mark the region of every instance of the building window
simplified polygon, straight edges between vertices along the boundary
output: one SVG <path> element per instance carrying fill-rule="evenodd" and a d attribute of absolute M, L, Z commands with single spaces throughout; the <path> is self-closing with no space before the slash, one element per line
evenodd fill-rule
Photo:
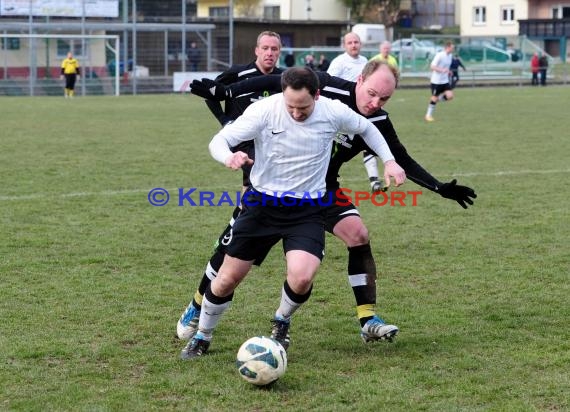
<path fill-rule="evenodd" d="M 565 19 L 570 18 L 570 6 L 558 6 L 553 8 L 552 9 L 552 18 L 555 19 Z"/>
<path fill-rule="evenodd" d="M 266 19 L 275 20 L 279 20 L 280 18 L 280 6 L 265 6 L 264 9 L 264 18 Z"/>
<path fill-rule="evenodd" d="M 20 39 L 18 38 L 3 38 L 1 42 L 1 48 L 7 50 L 19 50 L 20 48 Z"/>
<path fill-rule="evenodd" d="M 513 6 L 504 6 L 506 7 L 501 7 L 501 23 L 504 24 L 514 24 L 515 22 L 515 11 Z"/>
<path fill-rule="evenodd" d="M 210 7 L 209 10 L 209 17 L 229 17 L 229 7 Z"/>
<path fill-rule="evenodd" d="M 79 59 L 83 57 L 81 40 L 67 40 L 57 39 L 57 56 L 62 59 L 66 57 L 68 52 L 70 51 L 73 53 L 74 57 Z"/>
<path fill-rule="evenodd" d="M 479 7 L 474 7 L 473 12 L 473 23 L 476 25 L 482 25 L 486 24 L 486 7 L 482 6 L 477 6 Z"/>

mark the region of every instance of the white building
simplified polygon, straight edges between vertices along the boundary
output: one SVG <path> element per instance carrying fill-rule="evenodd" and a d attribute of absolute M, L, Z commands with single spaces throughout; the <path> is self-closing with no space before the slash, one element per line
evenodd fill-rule
<path fill-rule="evenodd" d="M 529 12 L 528 7 L 528 0 L 461 0 L 459 9 L 460 13 L 459 23 L 461 36 L 519 36 L 519 25 L 517 20 L 524 19 L 528 19 Z"/>

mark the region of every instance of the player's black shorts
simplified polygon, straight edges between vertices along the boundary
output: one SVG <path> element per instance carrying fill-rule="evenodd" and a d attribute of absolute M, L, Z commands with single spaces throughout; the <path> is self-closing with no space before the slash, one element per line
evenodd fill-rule
<path fill-rule="evenodd" d="M 444 93 L 445 91 L 452 90 L 450 85 L 449 83 L 441 84 L 436 84 L 430 83 L 431 90 L 432 96 L 438 96 Z"/>
<path fill-rule="evenodd" d="M 325 230 L 333 235 L 333 229 L 335 225 L 343 219 L 349 216 L 360 216 L 360 215 L 356 207 L 345 198 L 339 199 L 337 195 L 337 191 L 333 191 L 335 192 L 331 192 L 332 200 L 331 205 L 324 207 L 325 217 Z"/>
<path fill-rule="evenodd" d="M 77 77 L 78 76 L 74 73 L 70 74 L 65 74 L 65 80 L 66 84 L 65 88 L 72 90 L 73 90 L 76 82 Z"/>
<path fill-rule="evenodd" d="M 302 250 L 314 255 L 321 260 L 324 256 L 325 240 L 323 207 L 316 202 L 312 204 L 288 205 L 295 202 L 289 198 L 283 203 L 277 202 L 273 204 L 268 200 L 269 196 L 263 196 L 257 192 L 246 192 L 247 199 L 242 200 L 242 212 L 234 222 L 231 239 L 226 248 L 226 253 L 230 256 L 247 261 L 263 259 L 279 240 L 283 240 L 283 250 L 285 254 L 291 250 Z"/>

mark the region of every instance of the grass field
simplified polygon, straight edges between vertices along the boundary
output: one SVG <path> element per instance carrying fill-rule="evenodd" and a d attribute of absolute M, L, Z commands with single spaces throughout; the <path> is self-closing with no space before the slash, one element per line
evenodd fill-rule
<path fill-rule="evenodd" d="M 176 321 L 193 294 L 217 236 L 229 218 L 232 207 L 177 207 L 177 188 L 218 192 L 238 189 L 241 175 L 227 170 L 208 156 L 207 143 L 218 127 L 200 99 L 189 95 L 64 98 L 1 98 L 0 191 L 0 410 L 34 411 L 45 410 L 117 411 L 121 410 L 288 411 L 488 411 L 570 410 L 570 269 L 569 156 L 568 87 L 459 89 L 453 102 L 438 105 L 432 125 L 424 122 L 428 90 L 399 90 L 387 107 L 402 140 L 415 159 L 442 181 L 454 178 L 478 191 L 477 203 L 468 210 L 425 190 L 416 207 L 375 207 L 368 203 L 359 208 L 369 229 L 379 271 L 379 314 L 402 330 L 394 343 L 362 344 L 352 294 L 346 278 L 347 253 L 340 240 L 327 236 L 327 255 L 319 272 L 310 301 L 294 316 L 288 373 L 270 389 L 258 389 L 239 378 L 233 364 L 238 347 L 249 337 L 268 333 L 273 313 L 278 304 L 284 268 L 280 247 L 274 249 L 263 266 L 255 269 L 238 289 L 233 305 L 219 325 L 209 356 L 188 363 L 178 359 L 183 344 L 174 337 Z M 357 158 L 343 169 L 343 184 L 355 190 L 368 190 L 365 170 Z M 152 207 L 146 197 L 155 186 L 169 189 L 172 199 L 165 207 Z M 409 181 L 403 190 L 419 189 Z"/>

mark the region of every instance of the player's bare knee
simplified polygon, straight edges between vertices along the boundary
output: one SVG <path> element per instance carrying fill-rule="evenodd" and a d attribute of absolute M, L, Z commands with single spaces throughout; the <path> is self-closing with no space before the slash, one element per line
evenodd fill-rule
<path fill-rule="evenodd" d="M 347 235 L 345 242 L 348 247 L 353 247 L 367 244 L 369 241 L 369 236 L 367 228 L 363 224 L 354 227 Z"/>
<path fill-rule="evenodd" d="M 212 281 L 211 285 L 211 289 L 213 293 L 219 296 L 226 296 L 234 290 L 238 285 L 240 283 L 241 277 L 227 272 L 223 273 L 222 274 L 221 270 L 217 277 Z"/>
<path fill-rule="evenodd" d="M 303 294 L 310 290 L 314 278 L 314 274 L 307 272 L 289 272 L 287 276 L 287 281 L 294 292 L 298 294 Z"/>

